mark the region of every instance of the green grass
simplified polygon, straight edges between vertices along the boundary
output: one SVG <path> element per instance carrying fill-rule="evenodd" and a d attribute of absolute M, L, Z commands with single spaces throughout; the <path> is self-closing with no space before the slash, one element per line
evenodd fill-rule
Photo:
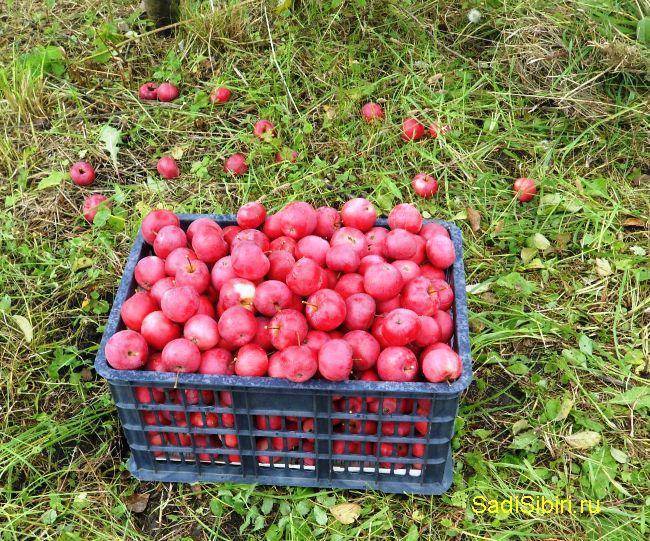
<path fill-rule="evenodd" d="M 648 48 L 636 40 L 636 23 L 649 12 L 647 3 L 627 1 L 525 2 L 305 1 L 277 14 L 274 3 L 238 2 L 182 2 L 183 21 L 172 36 L 158 37 L 133 2 L 49 0 L 41 3 L 12 0 L 0 34 L 0 318 L 1 419 L 0 424 L 0 530 L 4 539 L 442 539 L 642 539 L 648 535 L 648 272 Z M 365 194 L 385 212 L 398 201 L 412 201 L 431 216 L 456 221 L 464 231 L 476 381 L 463 398 L 455 440 L 455 484 L 445 496 L 432 498 L 371 493 L 225 485 L 177 486 L 136 482 L 124 468 L 128 453 L 106 383 L 93 372 L 92 363 L 124 261 L 142 217 L 155 205 L 186 212 L 228 212 L 259 196 L 273 210 L 294 199 L 337 205 L 352 194 Z M 598 514 L 481 514 L 471 508 L 475 498 L 506 499 L 513 496 L 601 500 Z M 113 210 L 90 229 L 79 214 L 85 191 L 72 186 L 63 172 L 81 156 L 98 166 L 97 190 L 111 197 Z M 454 127 L 445 138 L 404 145 L 398 137 L 400 119 L 410 113 Z M 166 78 L 181 83 L 181 98 L 168 106 L 138 102 L 136 89 L 143 81 Z M 440 178 L 441 192 L 430 202 L 414 199 L 409 178 L 422 169 Z M 222 158 L 239 149 L 250 153 L 251 171 L 240 181 L 221 172 Z M 184 173 L 179 179 L 162 183 L 155 172 L 155 159 L 169 151 L 178 156 Z M 512 199 L 512 181 L 523 174 L 538 179 L 539 196 L 523 206 Z M 379 126 L 366 126 L 359 117 L 360 104 L 371 98 L 383 102 L 388 118 Z M 250 126 L 261 116 L 279 125 L 279 140 L 272 146 L 255 141 Z M 359 503 L 362 515 L 350 526 L 335 521 L 328 508 L 343 501 Z M 235 100 L 213 110 L 206 97 L 217 82 L 234 88 Z M 106 124 L 120 131 L 121 140 L 114 164 L 98 135 Z M 570 446 L 566 436 L 588 430 L 600 434 L 598 442 L 583 450 Z M 274 165 L 275 144 L 299 150 L 297 165 Z M 143 512 L 133 512 L 134 494 L 150 497 Z M 476 7 L 483 13 L 479 24 L 468 24 L 467 12 Z M 479 213 L 481 226 L 472 228 L 467 217 Z"/>

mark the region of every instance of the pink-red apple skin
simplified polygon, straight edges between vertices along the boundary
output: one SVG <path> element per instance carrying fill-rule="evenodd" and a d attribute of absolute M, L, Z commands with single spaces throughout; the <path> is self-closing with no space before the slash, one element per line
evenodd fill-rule
<path fill-rule="evenodd" d="M 131 330 L 125 330 L 115 333 L 107 342 L 105 348 L 105 354 L 108 364 L 113 368 L 119 370 L 136 370 L 144 366 L 147 361 L 148 353 L 148 347 L 146 342 L 142 335 L 135 331 Z"/>
<path fill-rule="evenodd" d="M 83 161 L 80 161 L 73 164 L 70 169 L 70 176 L 74 184 L 81 186 L 88 186 L 93 184 L 96 176 L 93 166 L 87 162 Z"/>

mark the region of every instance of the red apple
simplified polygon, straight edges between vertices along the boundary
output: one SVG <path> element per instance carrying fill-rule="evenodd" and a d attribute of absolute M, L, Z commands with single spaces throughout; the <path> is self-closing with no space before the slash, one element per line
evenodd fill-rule
<path fill-rule="evenodd" d="M 134 271 L 134 276 L 139 286 L 149 291 L 155 283 L 159 280 L 166 277 L 164 260 L 156 256 L 148 256 L 137 262 Z"/>
<path fill-rule="evenodd" d="M 74 184 L 81 186 L 87 186 L 92 185 L 95 179 L 95 171 L 92 165 L 87 162 L 80 161 L 73 164 L 70 169 L 70 176 Z"/>
<path fill-rule="evenodd" d="M 404 204 L 399 204 L 392 209 L 388 217 L 388 225 L 392 230 L 400 228 L 415 234 L 419 233 L 423 222 L 422 216 L 418 210 L 411 204 L 403 203 Z"/>
<path fill-rule="evenodd" d="M 410 349 L 403 347 L 388 347 L 380 353 L 375 367 L 380 378 L 385 381 L 390 381 L 407 382 L 416 380 L 418 373 L 418 363 L 414 354 Z"/>
<path fill-rule="evenodd" d="M 326 379 L 332 381 L 344 381 L 349 379 L 353 366 L 353 350 L 349 343 L 342 339 L 334 339 L 326 342 L 320 349 L 318 353 L 318 372 Z"/>
<path fill-rule="evenodd" d="M 162 297 L 166 291 L 176 286 L 174 279 L 171 277 L 166 277 L 157 281 L 152 287 L 150 291 L 150 296 L 154 299 L 158 306 L 161 304 Z"/>
<path fill-rule="evenodd" d="M 260 202 L 250 202 L 240 207 L 237 213 L 237 224 L 244 229 L 253 229 L 261 226 L 264 222 L 266 215 L 266 209 Z"/>
<path fill-rule="evenodd" d="M 329 289 L 321 289 L 313 294 L 308 298 L 305 311 L 307 320 L 311 327 L 316 330 L 325 331 L 331 331 L 343 323 L 346 317 L 346 303 L 342 297 L 336 291 Z"/>
<path fill-rule="evenodd" d="M 294 345 L 286 348 L 282 353 L 282 359 L 284 363 L 284 368 L 283 373 L 285 378 L 295 382 L 303 382 L 309 380 L 315 375 L 318 369 L 318 363 L 316 355 L 309 347 L 305 346 Z"/>
<path fill-rule="evenodd" d="M 341 244 L 350 246 L 356 250 L 360 257 L 363 257 L 368 254 L 368 245 L 364 233 L 357 229 L 348 227 L 342 227 L 336 231 L 333 235 L 330 243 L 332 247 Z"/>
<path fill-rule="evenodd" d="M 228 254 L 228 245 L 225 240 L 223 234 L 215 229 L 207 227 L 203 227 L 195 231 L 192 238 L 192 248 L 199 259 L 207 264 L 213 264 L 220 259 Z"/>
<path fill-rule="evenodd" d="M 353 363 L 355 371 L 364 373 L 357 379 L 377 381 L 379 379 L 375 372 L 370 370 L 375 364 L 380 353 L 380 345 L 374 336 L 364 330 L 354 330 L 345 334 L 344 338 L 351 346 L 353 353 Z M 375 379 L 372 379 L 373 375 Z"/>
<path fill-rule="evenodd" d="M 179 95 L 179 91 L 177 87 L 173 84 L 168 82 L 163 82 L 165 83 L 160 84 L 157 90 L 157 97 L 158 101 L 165 102 L 170 102 L 176 99 Z"/>
<path fill-rule="evenodd" d="M 143 319 L 140 332 L 150 346 L 158 350 L 162 350 L 167 343 L 181 336 L 181 331 L 179 326 L 171 320 L 161 311 L 156 311 L 149 314 Z"/>
<path fill-rule="evenodd" d="M 425 132 L 425 128 L 417 119 L 413 118 L 405 118 L 402 124 L 402 133 L 401 138 L 405 141 L 417 140 L 423 137 Z"/>
<path fill-rule="evenodd" d="M 522 177 L 515 180 L 513 187 L 517 198 L 521 202 L 527 202 L 531 200 L 537 192 L 534 179 Z"/>
<path fill-rule="evenodd" d="M 317 223 L 314 234 L 325 239 L 329 240 L 340 227 L 341 219 L 339 212 L 331 207 L 323 206 L 316 209 L 317 217 Z"/>
<path fill-rule="evenodd" d="M 201 360 L 201 354 L 197 346 L 189 340 L 182 338 L 178 338 L 166 344 L 162 352 L 162 363 L 166 371 L 170 372 L 189 373 L 196 372 L 200 366 Z"/>
<path fill-rule="evenodd" d="M 234 272 L 239 277 L 254 281 L 262 279 L 266 275 L 270 268 L 270 262 L 262 250 L 259 246 L 250 242 L 237 244 L 232 250 L 231 255 L 231 264 Z"/>
<path fill-rule="evenodd" d="M 361 111 L 363 117 L 366 122 L 372 122 L 376 120 L 381 120 L 384 115 L 383 111 L 380 105 L 374 102 L 368 102 L 362 106 Z"/>
<path fill-rule="evenodd" d="M 386 314 L 382 326 L 382 334 L 387 343 L 391 346 L 404 346 L 416 339 L 420 329 L 420 323 L 418 315 L 414 311 L 402 308 L 398 308 Z"/>
<path fill-rule="evenodd" d="M 445 269 L 453 265 L 456 256 L 453 243 L 450 238 L 440 235 L 436 235 L 429 239 L 426 244 L 426 251 L 428 259 L 434 267 L 441 269 Z"/>
<path fill-rule="evenodd" d="M 269 329 L 271 333 L 271 341 L 274 347 L 279 350 L 283 350 L 290 346 L 302 344 L 306 337 L 308 332 L 308 325 L 304 316 L 298 311 L 291 309 L 280 310 L 269 322 Z"/>
<path fill-rule="evenodd" d="M 105 206 L 110 207 L 110 203 L 108 198 L 101 194 L 92 194 L 84 199 L 82 210 L 84 218 L 90 223 L 93 223 L 95 217 L 100 207 L 103 203 Z"/>
<path fill-rule="evenodd" d="M 175 276 L 175 284 L 178 286 L 188 286 L 193 287 L 199 295 L 203 293 L 209 288 L 211 276 L 207 266 L 204 262 L 197 259 L 188 259 L 185 263 L 179 266 Z"/>
<path fill-rule="evenodd" d="M 149 314 L 157 310 L 157 305 L 155 301 L 148 292 L 141 291 L 136 292 L 122 304 L 120 313 L 122 320 L 129 329 L 139 332 L 144 318 Z"/>
<path fill-rule="evenodd" d="M 235 347 L 239 347 L 244 345 L 253 340 L 257 331 L 257 321 L 251 311 L 239 306 L 234 306 L 229 308 L 221 315 L 218 325 L 219 334 L 227 341 Z"/>
<path fill-rule="evenodd" d="M 156 209 L 158 210 L 153 210 L 143 219 L 141 226 L 141 231 L 144 239 L 148 244 L 153 245 L 156 236 L 160 229 L 168 225 L 180 226 L 180 220 L 175 214 L 168 210 Z"/>
<path fill-rule="evenodd" d="M 317 265 L 314 261 L 308 258 L 302 258 L 296 262 L 286 277 L 286 283 L 293 293 L 302 296 L 307 296 L 322 288 L 326 277 L 321 267 Z"/>
<path fill-rule="evenodd" d="M 139 98 L 143 100 L 157 100 L 157 94 L 158 84 L 151 82 L 147 82 L 140 86 L 139 91 Z"/>
<path fill-rule="evenodd" d="M 403 280 L 399 271 L 394 267 L 387 263 L 371 265 L 366 271 L 364 275 L 364 288 L 367 293 L 377 300 L 382 301 L 392 298 L 399 294 L 403 285 Z"/>
<path fill-rule="evenodd" d="M 425 377 L 428 381 L 436 383 L 446 381 L 450 382 L 459 378 L 462 373 L 462 361 L 456 352 L 447 345 L 442 343 L 439 343 L 429 347 L 424 351 L 421 359 L 422 363 L 422 371 Z"/>
<path fill-rule="evenodd" d="M 224 163 L 224 169 L 227 173 L 231 173 L 232 175 L 239 176 L 244 175 L 248 170 L 248 166 L 246 162 L 246 156 L 241 153 L 236 153 L 227 158 Z"/>
<path fill-rule="evenodd" d="M 346 313 L 345 324 L 348 329 L 353 330 L 370 328 L 375 317 L 376 305 L 375 300 L 369 295 L 365 293 L 356 293 L 351 295 L 345 300 L 346 306 Z"/>
<path fill-rule="evenodd" d="M 184 323 L 197 313 L 199 305 L 199 295 L 193 287 L 185 286 L 177 286 L 163 293 L 161 301 L 161 310 L 171 320 L 178 323 Z"/>
<path fill-rule="evenodd" d="M 439 308 L 439 299 L 437 290 L 432 285 L 431 280 L 422 276 L 413 279 L 405 285 L 401 295 L 401 307 L 411 310 L 420 315 L 432 316 Z"/>
<path fill-rule="evenodd" d="M 254 135 L 260 139 L 265 141 L 269 141 L 274 135 L 274 125 L 270 121 L 266 120 L 260 120 L 255 123 L 253 131 Z"/>
<path fill-rule="evenodd" d="M 210 101 L 215 104 L 219 104 L 226 103 L 230 98 L 232 93 L 228 88 L 224 87 L 219 87 L 212 90 L 210 94 Z"/>
<path fill-rule="evenodd" d="M 354 198 L 345 203 L 341 211 L 341 218 L 344 226 L 358 229 L 363 232 L 369 231 L 375 224 L 377 217 L 377 212 L 372 203 L 364 198 Z"/>
<path fill-rule="evenodd" d="M 307 235 L 298 241 L 295 248 L 295 257 L 297 258 L 308 257 L 322 267 L 325 263 L 326 255 L 330 247 L 329 242 L 323 238 L 315 235 Z"/>
<path fill-rule="evenodd" d="M 271 317 L 281 310 L 287 308 L 291 305 L 293 294 L 286 284 L 277 280 L 267 280 L 259 284 L 255 290 L 253 302 L 256 309 L 263 315 Z"/>
<path fill-rule="evenodd" d="M 383 227 L 373 227 L 365 234 L 367 249 L 367 254 L 370 255 L 385 256 L 385 240 L 388 233 L 387 229 Z"/>
<path fill-rule="evenodd" d="M 220 308 L 220 313 L 234 306 L 240 306 L 252 311 L 256 287 L 254 283 L 245 279 L 236 277 L 225 281 L 221 288 L 218 307 Z"/>
<path fill-rule="evenodd" d="M 217 322 L 210 316 L 198 314 L 193 316 L 185 323 L 183 331 L 183 336 L 195 344 L 201 351 L 205 351 L 214 347 L 218 344 L 220 336 L 219 335 Z"/>
<path fill-rule="evenodd" d="M 148 355 L 148 347 L 146 342 L 142 335 L 132 330 L 124 330 L 116 333 L 107 341 L 104 351 L 107 363 L 113 368 L 119 370 L 136 370 L 145 365 Z"/>
<path fill-rule="evenodd" d="M 268 368 L 268 359 L 266 351 L 256 344 L 249 343 L 240 348 L 235 359 L 235 372 L 237 376 L 258 377 L 265 376 Z"/>
<path fill-rule="evenodd" d="M 167 156 L 163 156 L 158 160 L 156 168 L 158 172 L 163 178 L 168 179 L 174 179 L 180 177 L 180 170 L 176 162 L 173 157 Z"/>
<path fill-rule="evenodd" d="M 308 235 L 312 234 L 316 227 L 318 219 L 315 209 L 308 203 L 299 201 L 290 203 L 284 207 L 280 214 L 280 224 L 283 234 L 297 240 Z"/>
<path fill-rule="evenodd" d="M 430 198 L 438 192 L 438 181 L 433 176 L 423 173 L 417 173 L 412 180 L 412 187 L 416 194 L 424 198 Z"/>
<path fill-rule="evenodd" d="M 292 254 L 284 250 L 273 250 L 268 255 L 269 265 L 269 270 L 266 278 L 274 280 L 285 281 L 287 276 L 295 264 L 295 260 Z"/>
<path fill-rule="evenodd" d="M 234 375 L 234 360 L 232 354 L 227 350 L 220 348 L 212 348 L 202 353 L 201 359 L 201 363 L 197 372 L 204 374 L 221 375 Z"/>

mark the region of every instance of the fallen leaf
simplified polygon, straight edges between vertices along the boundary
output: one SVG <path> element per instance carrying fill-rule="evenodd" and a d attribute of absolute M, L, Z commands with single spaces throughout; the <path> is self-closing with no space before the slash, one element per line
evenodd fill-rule
<path fill-rule="evenodd" d="M 19 315 L 14 315 L 12 316 L 20 330 L 21 330 L 24 336 L 27 343 L 31 342 L 33 338 L 33 328 L 30 321 L 26 317 Z"/>
<path fill-rule="evenodd" d="M 495 225 L 493 231 L 493 232 L 495 235 L 499 234 L 502 230 L 504 226 L 504 222 L 502 221 L 498 221 Z"/>
<path fill-rule="evenodd" d="M 82 380 L 87 382 L 92 380 L 93 379 L 93 375 L 90 369 L 86 367 L 84 367 L 80 372 L 81 378 Z"/>
<path fill-rule="evenodd" d="M 481 227 L 481 215 L 478 211 L 471 207 L 467 207 L 466 211 L 467 213 L 467 217 L 473 232 L 478 232 Z"/>
<path fill-rule="evenodd" d="M 543 251 L 548 249 L 551 245 L 549 240 L 543 235 L 539 233 L 535 233 L 530 240 L 531 245 L 536 248 Z"/>
<path fill-rule="evenodd" d="M 117 162 L 118 146 L 121 140 L 121 132 L 115 128 L 109 125 L 105 125 L 100 129 L 99 137 L 100 141 L 104 143 L 104 149 L 109 152 L 115 167 L 117 167 Z"/>
<path fill-rule="evenodd" d="M 350 524 L 354 523 L 359 516 L 361 511 L 361 507 L 357 504 L 353 503 L 344 503 L 333 506 L 329 509 L 331 513 L 337 520 L 343 524 Z"/>
<path fill-rule="evenodd" d="M 624 464 L 622 463 L 627 463 L 627 462 L 629 458 L 627 454 L 625 452 L 613 447 L 610 448 L 610 453 L 612 457 L 613 458 L 618 462 Z"/>
<path fill-rule="evenodd" d="M 571 411 L 573 407 L 574 403 L 573 399 L 567 397 L 563 401 L 560 407 L 560 409 L 555 418 L 556 421 L 560 421 L 566 419 Z"/>
<path fill-rule="evenodd" d="M 328 105 L 324 105 L 323 108 L 325 112 L 325 115 L 328 120 L 331 120 L 336 117 L 337 113 L 337 112 L 336 108 Z"/>
<path fill-rule="evenodd" d="M 513 424 L 511 428 L 513 435 L 515 435 L 519 433 L 524 429 L 529 427 L 529 424 L 527 420 L 523 419 L 520 419 L 514 423 Z"/>
<path fill-rule="evenodd" d="M 149 494 L 147 493 L 141 494 L 135 493 L 128 497 L 124 502 L 128 510 L 134 513 L 142 513 L 146 508 L 149 498 Z"/>
<path fill-rule="evenodd" d="M 48 176 L 42 179 L 36 187 L 36 190 L 41 190 L 60 185 L 63 180 L 66 176 L 66 174 L 60 171 L 52 171 Z"/>
<path fill-rule="evenodd" d="M 604 277 L 608 276 L 612 274 L 612 269 L 610 264 L 607 259 L 601 258 L 596 258 L 595 261 L 596 267 L 596 271 L 599 276 Z"/>
<path fill-rule="evenodd" d="M 582 450 L 587 449 L 597 446 L 601 439 L 601 435 L 594 431 L 586 430 L 575 433 L 571 435 L 565 436 L 565 440 L 571 448 Z"/>
<path fill-rule="evenodd" d="M 536 248 L 527 247 L 523 247 L 525 248 L 522 248 L 520 256 L 524 264 L 528 263 L 537 255 L 538 251 Z"/>
<path fill-rule="evenodd" d="M 645 221 L 639 218 L 629 218 L 624 220 L 622 224 L 624 227 L 637 228 L 645 228 L 647 224 L 646 223 Z"/>

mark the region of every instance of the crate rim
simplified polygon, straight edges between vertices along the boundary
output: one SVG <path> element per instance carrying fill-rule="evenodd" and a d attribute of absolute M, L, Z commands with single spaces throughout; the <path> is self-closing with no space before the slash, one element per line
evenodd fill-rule
<path fill-rule="evenodd" d="M 453 278 L 454 304 L 456 315 L 454 319 L 454 331 L 458 353 L 464 365 L 460 378 L 451 383 L 409 382 L 395 382 L 387 381 L 371 382 L 356 380 L 333 382 L 325 380 L 310 380 L 299 384 L 285 379 L 266 377 L 221 376 L 192 373 L 175 373 L 138 370 L 117 370 L 110 367 L 105 358 L 104 350 L 107 340 L 116 333 L 120 322 L 120 308 L 127 298 L 134 281 L 134 269 L 145 242 L 140 228 L 130 251 L 96 355 L 94 365 L 98 374 L 114 385 L 154 385 L 188 388 L 219 387 L 264 389 L 271 391 L 309 390 L 327 392 L 334 391 L 344 394 L 358 392 L 364 393 L 391 394 L 399 393 L 426 396 L 454 397 L 466 389 L 472 381 L 472 361 L 470 349 L 466 286 L 463 258 L 462 232 L 454 223 L 443 220 L 427 219 L 422 223 L 437 223 L 446 228 L 454 245 L 456 258 L 451 268 Z M 176 213 L 181 223 L 194 221 L 200 218 L 210 218 L 223 225 L 236 224 L 236 216 L 232 214 L 198 214 Z M 378 218 L 374 226 L 387 227 L 387 218 Z"/>

